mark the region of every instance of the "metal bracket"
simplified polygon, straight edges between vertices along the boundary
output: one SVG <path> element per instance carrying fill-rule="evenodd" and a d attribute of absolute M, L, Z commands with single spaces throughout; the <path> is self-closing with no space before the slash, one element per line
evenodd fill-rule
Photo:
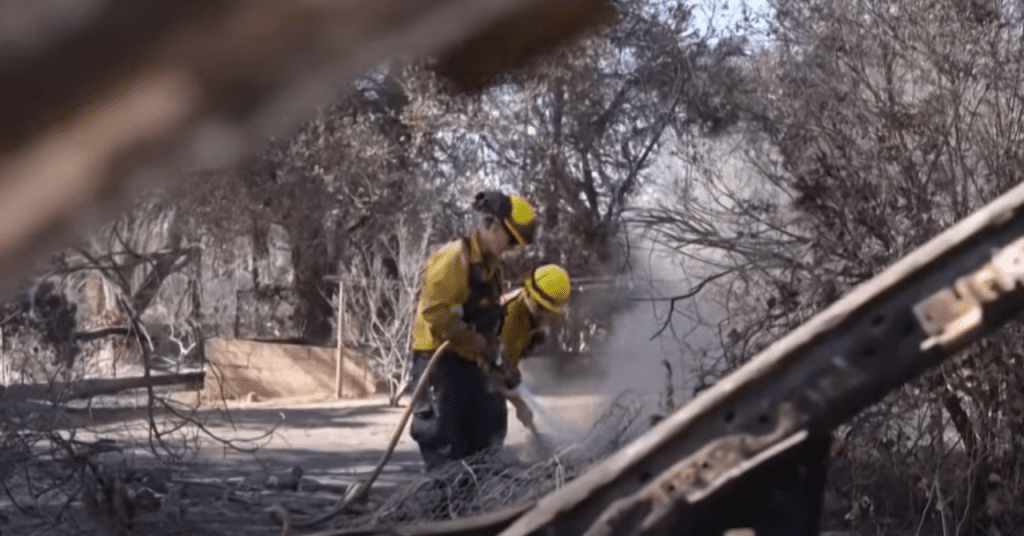
<path fill-rule="evenodd" d="M 647 511 L 638 530 L 643 533 L 658 527 L 681 502 L 696 504 L 760 464 L 806 439 L 807 431 L 800 429 L 801 421 L 799 414 L 791 404 L 783 403 L 778 408 L 775 427 L 767 434 L 759 435 L 740 433 L 713 441 L 668 469 L 646 486 L 630 496 L 614 501 L 584 534 L 588 536 L 609 536 L 626 533 L 621 525 L 636 512 Z"/>
<path fill-rule="evenodd" d="M 913 311 L 921 327 L 929 337 L 921 343 L 921 351 L 928 351 L 936 347 L 948 348 L 961 345 L 984 329 L 986 319 L 985 310 L 992 307 L 1018 290 L 1024 281 L 1024 237 L 993 253 L 992 260 L 975 271 L 956 279 L 952 286 L 941 289 L 915 305 Z"/>

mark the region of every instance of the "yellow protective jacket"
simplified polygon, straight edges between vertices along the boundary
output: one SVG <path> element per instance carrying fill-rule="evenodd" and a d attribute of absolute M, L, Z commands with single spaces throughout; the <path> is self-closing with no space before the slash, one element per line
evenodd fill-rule
<path fill-rule="evenodd" d="M 504 318 L 500 338 L 505 350 L 505 357 L 513 366 L 529 354 L 537 342 L 536 336 L 539 327 L 537 322 L 531 314 L 525 303 L 526 297 L 522 288 L 504 298 L 505 307 Z"/>
<path fill-rule="evenodd" d="M 432 352 L 446 340 L 450 341 L 450 349 L 468 359 L 476 358 L 468 349 L 467 342 L 475 330 L 490 338 L 495 338 L 498 324 L 501 320 L 500 296 L 502 275 L 498 258 L 482 249 L 478 233 L 474 232 L 462 239 L 451 242 L 435 251 L 424 265 L 422 275 L 423 281 L 413 327 L 412 347 L 413 351 Z"/>

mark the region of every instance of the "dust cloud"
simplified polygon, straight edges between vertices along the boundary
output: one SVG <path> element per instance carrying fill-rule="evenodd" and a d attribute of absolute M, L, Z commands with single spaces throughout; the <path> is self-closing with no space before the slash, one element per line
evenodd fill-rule
<path fill-rule="evenodd" d="M 648 428 L 655 419 L 679 408 L 691 399 L 708 355 L 717 342 L 715 306 L 700 293 L 693 297 L 676 301 L 671 316 L 668 298 L 685 293 L 693 288 L 690 279 L 670 255 L 649 256 L 633 263 L 633 275 L 574 295 L 571 305 L 575 312 L 606 319 L 592 339 L 601 343 L 587 348 L 571 362 L 559 362 L 557 358 L 524 361 L 524 386 L 528 394 L 525 398 L 534 411 L 539 428 L 554 445 L 567 445 L 579 442 L 600 427 L 616 428 L 605 421 L 621 420 L 623 411 L 636 414 L 628 435 L 632 437 Z"/>
<path fill-rule="evenodd" d="M 690 293 L 699 279 L 670 253 L 658 251 L 648 243 L 649 253 L 633 263 L 633 274 L 628 283 L 621 286 L 616 299 L 620 305 L 615 314 L 605 343 L 593 353 L 600 380 L 594 384 L 594 392 L 608 398 L 627 391 L 636 393 L 642 397 L 649 412 L 664 414 L 678 408 L 692 398 L 701 373 L 709 366 L 706 356 L 714 353 L 718 342 L 716 326 L 721 317 L 720 309 L 707 296 L 715 290 L 713 286 L 692 296 L 671 302 L 672 298 Z"/>

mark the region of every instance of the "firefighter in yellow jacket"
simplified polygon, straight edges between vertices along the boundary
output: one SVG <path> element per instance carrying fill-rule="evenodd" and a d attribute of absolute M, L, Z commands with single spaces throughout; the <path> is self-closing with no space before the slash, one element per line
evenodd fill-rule
<path fill-rule="evenodd" d="M 421 454 L 428 469 L 503 444 L 507 429 L 507 412 L 505 399 L 477 364 L 479 359 L 496 359 L 503 312 L 501 301 L 502 275 L 499 258 L 502 253 L 532 242 L 535 226 L 534 209 L 520 196 L 488 191 L 477 194 L 472 206 L 485 217 L 480 229 L 442 247 L 431 255 L 423 268 L 423 280 L 413 328 L 413 382 L 417 381 L 434 351 L 446 340 L 450 344 L 429 379 L 429 389 L 414 408 L 410 434 L 420 447 Z"/>
<path fill-rule="evenodd" d="M 565 314 L 564 308 L 570 296 L 570 280 L 567 272 L 558 265 L 550 264 L 535 269 L 523 277 L 521 288 L 503 297 L 505 312 L 500 337 L 504 350 L 504 360 L 505 375 L 514 385 L 519 379 L 518 363 L 546 340 L 551 323 Z"/>

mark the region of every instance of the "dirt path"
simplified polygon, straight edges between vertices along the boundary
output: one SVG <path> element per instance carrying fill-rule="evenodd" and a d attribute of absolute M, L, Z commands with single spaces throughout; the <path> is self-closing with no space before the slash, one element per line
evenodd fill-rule
<path fill-rule="evenodd" d="M 283 401 L 239 405 L 230 407 L 231 422 L 222 420 L 210 426 L 210 430 L 222 437 L 252 437 L 264 431 L 274 430 L 255 454 L 249 454 L 228 450 L 208 440 L 200 453 L 200 460 L 206 464 L 263 467 L 270 472 L 287 470 L 296 465 L 301 466 L 307 476 L 327 481 L 350 482 L 367 474 L 379 460 L 399 421 L 405 407 L 388 407 L 386 397 L 380 396 L 367 399 L 314 402 L 301 404 Z M 565 436 L 586 432 L 602 399 L 598 397 L 573 396 L 569 397 L 536 397 L 546 407 L 551 408 L 552 416 L 565 421 L 555 425 L 556 430 L 541 424 L 545 431 Z M 380 478 L 378 486 L 382 489 L 414 478 L 421 473 L 422 466 L 416 444 L 409 436 L 406 426 L 391 459 Z M 527 430 L 514 418 L 514 411 L 509 405 L 509 430 L 505 446 L 511 455 L 522 456 L 528 442 Z"/>
<path fill-rule="evenodd" d="M 281 529 L 272 522 L 268 509 L 275 504 L 285 504 L 291 512 L 306 511 L 312 515 L 327 510 L 343 494 L 346 487 L 364 478 L 378 462 L 405 409 L 389 407 L 385 396 L 359 400 L 313 401 L 287 400 L 234 404 L 224 408 L 204 408 L 196 415 L 210 433 L 245 447 L 256 447 L 251 453 L 230 449 L 208 437 L 202 437 L 195 455 L 191 461 L 164 466 L 171 471 L 170 490 L 161 494 L 161 511 L 137 517 L 136 529 L 151 534 L 244 534 L 248 536 L 279 534 Z M 536 397 L 556 422 L 554 427 L 541 423 L 542 430 L 564 442 L 584 435 L 603 405 L 601 397 L 576 396 Z M 147 422 L 142 411 L 121 411 L 117 419 L 96 408 L 92 413 L 86 435 L 113 438 L 140 446 L 132 461 L 138 466 L 151 467 L 159 465 L 143 447 L 148 444 Z M 393 455 L 372 490 L 370 508 L 381 503 L 395 491 L 422 478 L 422 463 L 416 446 L 405 429 Z M 527 433 L 509 406 L 509 430 L 504 455 L 520 461 L 529 456 Z M 303 477 L 297 490 L 285 488 L 293 467 L 302 467 Z"/>

